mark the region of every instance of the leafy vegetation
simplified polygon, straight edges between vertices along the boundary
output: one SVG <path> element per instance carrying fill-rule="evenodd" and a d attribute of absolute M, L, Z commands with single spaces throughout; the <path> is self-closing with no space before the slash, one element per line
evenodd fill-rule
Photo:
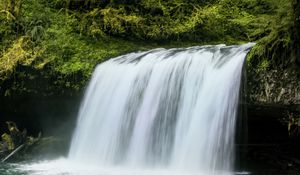
<path fill-rule="evenodd" d="M 232 44 L 238 44 L 252 41 L 257 43 L 250 55 L 249 64 L 257 70 L 266 70 L 273 67 L 285 67 L 295 63 L 297 54 L 295 50 L 297 43 L 294 38 L 295 22 L 300 19 L 294 16 L 298 13 L 295 5 L 289 0 L 195 0 L 188 1 L 180 0 L 87 0 L 83 1 L 67 0 L 1 0 L 0 6 L 0 94 L 9 95 L 27 92 L 38 93 L 38 86 L 46 95 L 60 89 L 80 90 L 84 86 L 96 64 L 118 55 L 133 51 L 150 49 L 156 47 L 168 47 L 197 45 L 221 43 Z M 31 82 L 41 82 L 36 84 Z"/>

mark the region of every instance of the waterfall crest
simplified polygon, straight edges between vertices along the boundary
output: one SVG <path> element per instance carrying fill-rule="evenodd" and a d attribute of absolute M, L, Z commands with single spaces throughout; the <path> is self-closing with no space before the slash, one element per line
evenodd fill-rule
<path fill-rule="evenodd" d="M 145 52 L 132 53 L 111 59 L 97 66 L 86 91 L 80 110 L 76 128 L 69 153 L 69 160 L 83 162 L 105 166 L 143 167 L 152 168 L 156 167 L 177 170 L 193 170 L 212 173 L 217 171 L 232 172 L 234 157 L 234 144 L 235 126 L 242 67 L 247 53 L 254 44 L 246 44 L 239 46 L 227 46 L 223 45 L 211 46 L 193 47 L 182 49 L 157 49 Z"/>

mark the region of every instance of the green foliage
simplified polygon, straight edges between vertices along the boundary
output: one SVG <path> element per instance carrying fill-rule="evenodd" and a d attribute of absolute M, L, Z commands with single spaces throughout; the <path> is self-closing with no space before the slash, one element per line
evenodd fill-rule
<path fill-rule="evenodd" d="M 271 1 L 276 7 L 274 11 L 275 15 L 273 15 L 271 19 L 270 17 L 266 20 L 267 16 L 262 16 L 261 20 L 266 21 L 264 26 L 255 30 L 253 36 L 257 35 L 262 37 L 256 38 L 257 46 L 252 49 L 249 60 L 252 66 L 260 66 L 260 64 L 264 64 L 265 60 L 268 60 L 270 69 L 272 67 L 285 67 L 295 63 L 295 57 L 291 54 L 293 54 L 293 49 L 292 45 L 293 37 L 292 35 L 293 19 L 292 3 L 288 1 L 284 0 L 280 0 L 278 1 Z"/>
<path fill-rule="evenodd" d="M 201 7 L 199 3 L 190 2 L 186 3 L 178 1 L 162 1 L 144 0 L 137 6 L 128 5 L 111 4 L 103 8 L 95 8 L 85 14 L 81 20 L 81 24 L 82 33 L 90 34 L 95 37 L 94 33 L 99 33 L 102 37 L 104 33 L 109 35 L 125 37 L 131 36 L 138 39 L 147 40 L 149 39 L 154 40 L 166 40 L 193 37 L 197 36 L 200 39 L 200 33 L 196 34 L 197 30 L 206 24 L 207 28 L 215 24 L 216 19 L 210 19 L 217 17 L 218 9 L 214 7 L 204 6 L 206 7 Z M 200 40 L 204 41 L 202 35 Z M 210 29 L 206 31 L 211 31 Z"/>
<path fill-rule="evenodd" d="M 30 54 L 26 49 L 26 45 L 29 45 L 30 43 L 26 37 L 21 37 L 15 42 L 13 44 L 3 55 L 1 59 L 0 66 L 0 80 L 6 79 L 8 77 L 13 73 L 15 68 L 18 63 L 29 64 L 31 62 L 33 54 Z"/>
<path fill-rule="evenodd" d="M 132 38 L 143 40 L 171 41 L 174 40 L 185 41 L 185 40 L 202 42 L 219 42 L 232 44 L 243 42 L 256 41 L 269 35 L 276 25 L 275 21 L 283 15 L 283 12 L 290 13 L 286 16 L 290 16 L 291 11 L 290 6 L 290 0 L 282 0 L 278 1 L 272 0 L 241 0 L 197 1 L 170 0 L 164 1 L 149 0 L 131 1 L 110 1 L 110 3 L 95 0 L 88 8 L 82 11 L 82 6 L 72 10 L 76 15 L 80 23 L 78 31 L 82 34 L 96 38 L 106 35 L 111 35 L 119 37 Z M 288 18 L 287 22 L 292 22 Z"/>
<path fill-rule="evenodd" d="M 22 34 L 16 35 L 11 28 L 2 31 L 6 32 L 13 31 L 10 33 L 6 33 L 4 39 L 7 39 L 10 43 L 3 47 L 3 52 L 0 52 L 0 84 L 10 81 L 9 89 L 2 89 L 4 86 L 0 88 L 3 94 L 8 95 L 27 92 L 33 93 L 37 93 L 39 88 L 52 93 L 58 89 L 61 94 L 61 89 L 81 89 L 89 78 L 92 71 L 97 64 L 109 58 L 122 54 L 138 50 L 145 50 L 144 46 L 138 42 L 132 42 L 121 39 L 116 39 L 107 35 L 99 36 L 93 38 L 88 35 L 83 35 L 78 29 L 80 22 L 77 14 L 67 13 L 64 11 L 57 11 L 53 12 L 49 7 L 40 4 L 38 0 L 32 1 L 27 0 L 23 6 L 24 12 L 24 16 L 20 17 L 22 24 Z M 47 80 L 49 85 L 42 85 L 31 82 L 38 81 L 43 82 Z"/>
<path fill-rule="evenodd" d="M 57 87 L 73 89 L 81 89 L 85 84 L 96 64 L 115 56 L 129 52 L 157 47 L 169 47 L 224 43 L 228 44 L 238 44 L 248 42 L 256 42 L 257 44 L 250 53 L 248 61 L 249 65 L 258 70 L 267 70 L 278 65 L 283 67 L 293 63 L 296 58 L 290 55 L 293 49 L 293 41 L 292 31 L 294 19 L 291 0 L 193 0 L 189 1 L 181 0 L 90 0 L 83 1 L 71 0 L 2 0 L 0 4 L 0 84 L 4 82 L 14 91 L 21 90 L 33 92 L 28 82 L 46 80 L 51 83 L 48 87 Z M 14 8 L 10 8 L 13 1 L 15 3 Z"/>

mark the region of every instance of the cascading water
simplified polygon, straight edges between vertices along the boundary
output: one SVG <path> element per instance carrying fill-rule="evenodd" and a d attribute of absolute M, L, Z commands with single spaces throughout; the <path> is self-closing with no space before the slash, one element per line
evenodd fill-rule
<path fill-rule="evenodd" d="M 85 97 L 82 103 L 76 128 L 69 153 L 69 160 L 96 165 L 102 167 L 152 168 L 150 169 L 161 168 L 168 170 L 190 170 L 214 174 L 228 173 L 232 172 L 234 155 L 234 134 L 242 67 L 247 53 L 252 44 L 237 46 L 230 46 L 220 45 L 214 46 L 194 47 L 183 49 L 157 49 L 147 52 L 133 53 L 112 59 L 97 66 L 86 92 Z"/>

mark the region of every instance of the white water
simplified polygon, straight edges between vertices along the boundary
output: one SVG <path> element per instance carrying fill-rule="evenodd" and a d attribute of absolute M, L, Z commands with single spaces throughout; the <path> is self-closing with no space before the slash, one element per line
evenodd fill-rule
<path fill-rule="evenodd" d="M 146 52 L 134 53 L 115 58 L 97 66 L 87 90 L 81 107 L 77 124 L 69 155 L 69 160 L 104 166 L 119 166 L 139 168 L 159 167 L 174 170 L 198 170 L 204 172 L 211 172 L 220 171 L 231 172 L 234 159 L 234 134 L 241 74 L 245 56 L 252 44 L 228 47 L 223 45 L 214 46 L 196 47 L 184 49 L 158 49 Z"/>
<path fill-rule="evenodd" d="M 127 175 L 188 175 L 192 174 L 203 175 L 228 175 L 233 174 L 235 125 L 242 69 L 245 57 L 253 43 L 244 45 L 228 47 L 224 45 L 197 47 L 193 47 L 185 49 L 158 49 L 146 52 L 133 53 L 112 59 L 97 66 L 87 89 L 81 106 L 77 125 L 71 145 L 68 160 L 61 160 L 36 164 L 24 168 L 28 170 L 35 170 L 41 174 L 57 174 L 61 173 L 74 174 Z"/>

